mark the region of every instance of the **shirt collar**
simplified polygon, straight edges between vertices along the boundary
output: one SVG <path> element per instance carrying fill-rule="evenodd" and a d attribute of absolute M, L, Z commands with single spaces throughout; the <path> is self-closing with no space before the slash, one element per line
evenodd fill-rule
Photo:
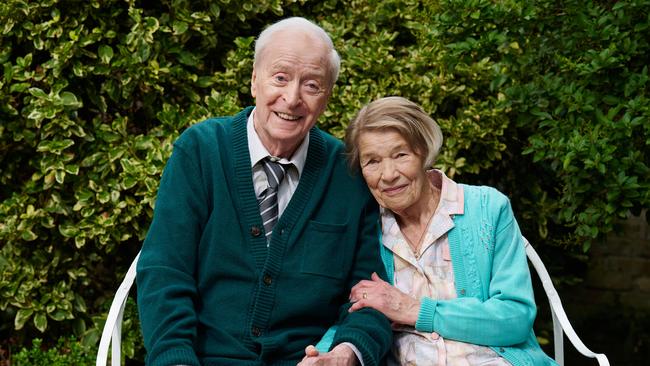
<path fill-rule="evenodd" d="M 440 189 L 440 205 L 445 208 L 449 215 L 464 214 L 464 193 L 462 187 L 451 179 L 446 176 L 444 172 L 436 169 L 427 170 L 427 175 L 436 188 Z"/>
<path fill-rule="evenodd" d="M 248 144 L 251 160 L 251 167 L 254 167 L 258 162 L 271 155 L 261 141 L 258 134 L 255 130 L 253 117 L 255 113 L 255 109 L 254 108 L 247 120 L 247 126 Z M 283 158 L 278 161 L 281 163 L 286 164 L 290 163 L 294 165 L 298 172 L 298 176 L 300 176 L 305 166 L 309 143 L 309 131 L 300 145 L 296 150 L 290 159 Z"/>
<path fill-rule="evenodd" d="M 428 177 L 436 188 L 440 189 L 440 199 L 433 217 L 427 229 L 427 236 L 436 239 L 454 227 L 453 215 L 464 214 L 464 194 L 462 186 L 458 184 L 449 178 L 440 170 L 432 169 L 426 172 Z M 392 211 L 380 207 L 382 231 L 383 233 L 382 239 L 383 245 L 391 250 L 395 249 L 398 242 L 403 237 L 395 216 Z M 412 255 L 402 251 L 399 255 L 403 258 L 410 258 L 411 262 L 415 263 L 416 259 Z M 427 240 L 421 250 L 424 251 L 432 244 L 432 240 Z"/>

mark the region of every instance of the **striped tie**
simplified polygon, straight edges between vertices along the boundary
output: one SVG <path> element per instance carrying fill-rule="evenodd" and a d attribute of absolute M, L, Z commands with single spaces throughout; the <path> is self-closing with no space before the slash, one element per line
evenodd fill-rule
<path fill-rule="evenodd" d="M 279 163 L 272 161 L 267 158 L 262 161 L 262 165 L 267 176 L 269 187 L 263 192 L 262 197 L 259 202 L 259 206 L 264 228 L 266 234 L 267 242 L 270 240 L 273 229 L 278 220 L 278 203 L 277 198 L 278 186 L 284 177 L 286 167 Z"/>

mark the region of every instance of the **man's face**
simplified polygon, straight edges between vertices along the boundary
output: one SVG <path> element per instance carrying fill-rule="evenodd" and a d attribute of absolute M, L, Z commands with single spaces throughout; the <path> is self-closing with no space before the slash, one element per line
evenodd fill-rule
<path fill-rule="evenodd" d="M 332 82 L 329 77 L 328 48 L 322 41 L 313 36 L 297 31 L 286 30 L 277 32 L 261 53 L 252 75 L 251 88 L 252 95 L 256 100 L 256 108 L 254 118 L 255 129 L 264 145 L 272 155 L 289 158 L 325 109 L 329 96 Z"/>

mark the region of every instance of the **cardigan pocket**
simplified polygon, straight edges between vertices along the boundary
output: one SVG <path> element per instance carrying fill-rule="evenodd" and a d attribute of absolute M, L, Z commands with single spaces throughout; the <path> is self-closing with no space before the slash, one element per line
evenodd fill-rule
<path fill-rule="evenodd" d="M 326 223 L 310 220 L 304 233 L 305 243 L 301 265 L 301 272 L 303 273 L 323 276 L 338 279 L 344 279 L 347 272 L 343 268 L 346 255 L 351 254 L 346 252 L 345 248 L 346 240 L 344 240 L 347 229 L 347 224 L 342 224 Z"/>

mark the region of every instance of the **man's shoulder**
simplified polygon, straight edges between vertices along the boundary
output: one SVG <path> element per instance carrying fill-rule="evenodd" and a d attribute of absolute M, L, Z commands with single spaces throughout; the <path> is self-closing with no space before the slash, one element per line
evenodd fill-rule
<path fill-rule="evenodd" d="M 242 123 L 245 125 L 247 117 L 253 107 L 248 107 L 234 115 L 230 116 L 212 117 L 192 125 L 187 128 L 179 137 L 176 142 L 177 145 L 193 144 L 205 142 L 215 143 L 215 139 L 219 139 L 225 134 L 230 134 L 235 124 Z"/>

